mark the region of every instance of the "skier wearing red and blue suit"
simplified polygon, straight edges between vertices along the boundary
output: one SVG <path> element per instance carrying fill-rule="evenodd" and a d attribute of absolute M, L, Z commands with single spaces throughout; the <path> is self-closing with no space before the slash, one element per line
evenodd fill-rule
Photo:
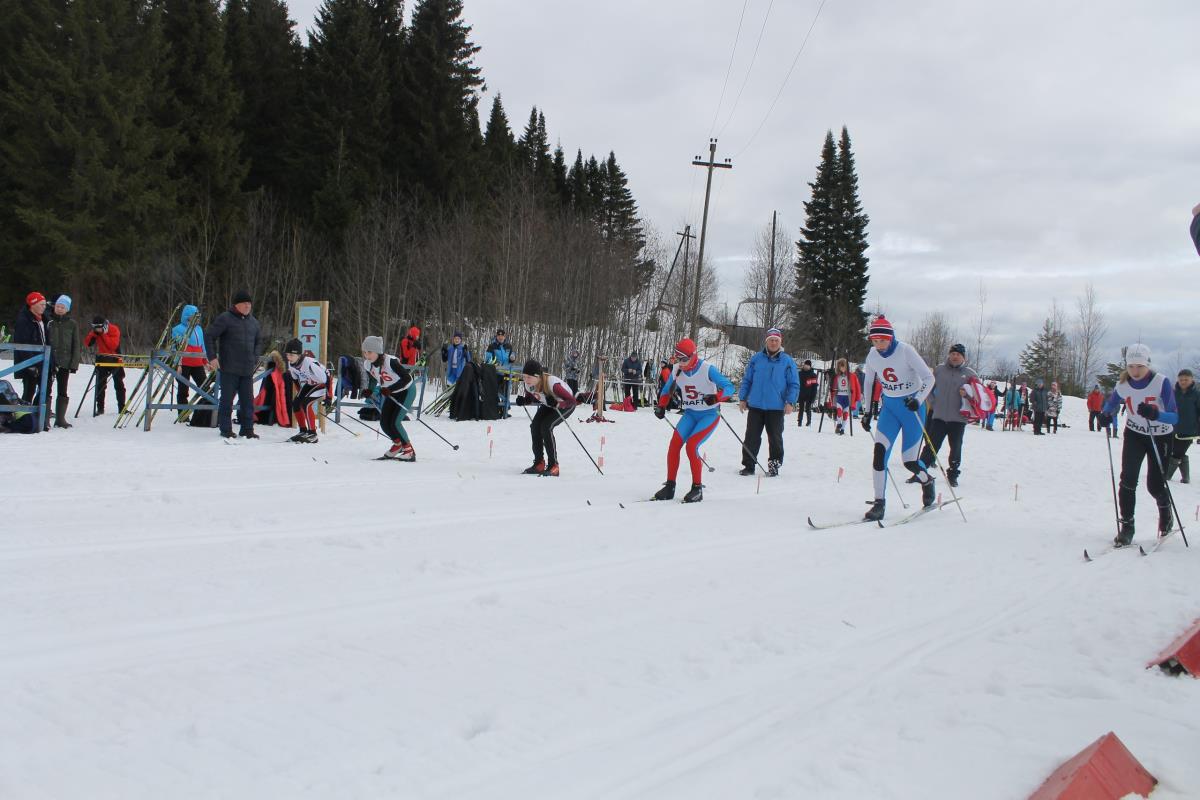
<path fill-rule="evenodd" d="M 665 418 L 666 410 L 671 401 L 672 389 L 677 386 L 680 390 L 680 401 L 683 413 L 670 442 L 667 460 L 668 479 L 652 499 L 657 500 L 673 500 L 680 460 L 680 450 L 686 448 L 692 475 L 692 485 L 682 502 L 697 502 L 702 500 L 702 460 L 698 450 L 715 429 L 720 419 L 719 403 L 735 394 L 735 386 L 713 365 L 709 364 L 698 356 L 695 343 L 687 337 L 676 345 L 674 354 L 675 366 L 660 392 L 654 415 L 661 419 Z"/>

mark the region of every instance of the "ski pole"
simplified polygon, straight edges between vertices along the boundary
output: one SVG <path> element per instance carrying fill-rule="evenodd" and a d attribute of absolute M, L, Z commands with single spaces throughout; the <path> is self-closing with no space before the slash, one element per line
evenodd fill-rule
<path fill-rule="evenodd" d="M 95 369 L 94 368 L 91 377 L 83 395 L 77 407 L 73 418 L 78 419 L 82 406 L 88 393 L 91 389 L 96 377 Z"/>
<path fill-rule="evenodd" d="M 344 417 L 356 422 L 369 430 L 379 435 L 380 431 L 379 430 L 363 421 L 356 416 L 346 413 Z M 326 416 L 326 419 L 331 419 L 330 417 Z"/>
<path fill-rule="evenodd" d="M 599 473 L 603 476 L 604 473 L 590 453 L 576 434 L 559 409 L 555 406 L 554 408 L 560 419 L 571 433 L 581 448 L 588 456 Z"/>
<path fill-rule="evenodd" d="M 905 502 L 897 484 L 894 476 L 885 465 L 885 470 L 892 483 L 893 488 L 895 493 L 902 503 L 903 508 L 907 509 L 910 506 Z"/>
<path fill-rule="evenodd" d="M 1156 464 L 1171 506 L 1176 518 L 1180 533 L 1186 547 L 1190 547 L 1184 529 L 1181 518 L 1179 514 L 1171 491 L 1169 487 L 1169 482 L 1165 480 L 1165 475 L 1161 458 L 1156 441 L 1153 435 L 1148 434 L 1150 439 L 1150 443 Z"/>
<path fill-rule="evenodd" d="M 954 487 L 950 485 L 948 477 L 937 456 L 937 453 L 927 432 L 924 422 L 918 417 L 921 427 L 923 437 L 928 446 L 933 457 L 934 463 L 945 478 L 947 487 L 951 493 L 954 503 L 958 508 L 965 524 L 967 521 L 962 506 L 954 491 Z"/>
<path fill-rule="evenodd" d="M 1115 519 L 1118 538 L 1120 535 L 1120 526 L 1121 522 L 1119 508 L 1116 484 L 1115 472 L 1111 444 L 1112 435 L 1110 426 L 1105 426 L 1109 465 L 1110 465 L 1110 480 L 1111 480 Z"/>
<path fill-rule="evenodd" d="M 741 446 L 743 451 L 752 458 L 757 466 L 761 469 L 764 474 L 769 474 L 767 469 L 763 468 L 756 456 L 749 451 L 744 442 L 737 434 L 734 429 L 721 413 L 718 406 L 718 417 L 724 422 L 726 426 L 738 441 Z"/>
<path fill-rule="evenodd" d="M 708 470 L 710 472 L 714 472 L 715 468 L 708 464 L 707 460 L 702 456 L 700 456 L 702 461 Z M 674 432 L 676 429 L 676 427 L 665 415 L 662 419 L 667 422 Z"/>
<path fill-rule="evenodd" d="M 454 450 L 457 451 L 460 446 L 452 443 L 421 419 L 417 418 L 415 421 L 422 425 Z M 407 414 L 411 414 L 411 410 L 390 394 L 386 396 L 395 403 Z"/>
<path fill-rule="evenodd" d="M 358 433 L 341 424 L 327 414 L 323 408 L 318 413 L 319 417 L 334 424 L 349 433 L 356 438 L 360 437 Z"/>

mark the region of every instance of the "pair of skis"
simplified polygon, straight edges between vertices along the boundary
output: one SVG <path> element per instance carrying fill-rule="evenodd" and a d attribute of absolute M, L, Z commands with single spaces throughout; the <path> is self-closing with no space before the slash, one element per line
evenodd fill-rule
<path fill-rule="evenodd" d="M 1112 544 L 1092 555 L 1086 548 L 1083 552 L 1084 562 L 1089 563 L 1113 552 L 1128 550 L 1135 550 L 1133 543 L 1127 545 L 1119 546 Z M 1136 552 L 1143 556 L 1148 556 L 1157 552 L 1170 537 L 1177 531 L 1171 530 L 1161 536 L 1157 536 L 1155 541 L 1148 549 L 1143 545 L 1136 545 Z"/>
<path fill-rule="evenodd" d="M 929 513 L 960 502 L 962 498 L 958 498 L 929 506 L 923 507 L 898 519 L 889 521 L 885 524 L 883 520 L 876 521 L 859 518 L 853 520 L 830 523 L 816 523 L 810 516 L 807 520 L 809 527 L 814 530 L 823 530 L 862 524 L 868 524 L 874 522 L 879 528 L 894 527 L 912 522 Z"/>

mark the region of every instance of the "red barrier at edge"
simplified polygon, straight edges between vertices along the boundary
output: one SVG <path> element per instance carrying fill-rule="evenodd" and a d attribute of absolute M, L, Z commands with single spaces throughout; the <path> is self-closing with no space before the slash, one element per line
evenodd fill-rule
<path fill-rule="evenodd" d="M 1200 677 L 1200 619 L 1196 619 L 1192 626 L 1177 638 L 1163 651 L 1150 662 L 1146 667 L 1158 666 L 1174 674 L 1186 672 L 1195 677 Z"/>
<path fill-rule="evenodd" d="M 1147 796 L 1158 782 L 1136 759 L 1113 732 L 1109 732 L 1062 765 L 1030 796 L 1029 800 L 1119 800 L 1131 793 Z"/>

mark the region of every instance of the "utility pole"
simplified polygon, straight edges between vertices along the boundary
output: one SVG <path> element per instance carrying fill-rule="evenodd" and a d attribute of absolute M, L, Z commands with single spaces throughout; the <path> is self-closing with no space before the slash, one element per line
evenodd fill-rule
<path fill-rule="evenodd" d="M 768 328 L 776 324 L 774 303 L 775 297 L 775 274 L 774 269 L 775 259 L 776 225 L 777 212 L 773 210 L 770 246 L 770 261 L 767 279 L 767 301 L 764 325 Z"/>
<path fill-rule="evenodd" d="M 676 232 L 681 238 L 684 255 L 678 302 L 675 318 L 674 336 L 677 341 L 681 338 L 685 320 L 687 316 L 687 298 L 690 285 L 689 281 L 690 267 L 690 240 L 697 238 L 691 232 L 690 224 L 686 224 L 684 232 Z"/>
<path fill-rule="evenodd" d="M 703 259 L 706 237 L 706 231 L 711 191 L 713 168 L 732 169 L 731 159 L 727 159 L 722 163 L 715 163 L 715 154 L 717 143 L 717 138 L 710 138 L 709 145 L 710 154 L 707 163 L 698 156 L 691 163 L 696 166 L 701 166 L 707 168 L 707 180 L 700 238 L 690 330 L 690 336 L 694 341 L 697 337 Z"/>

